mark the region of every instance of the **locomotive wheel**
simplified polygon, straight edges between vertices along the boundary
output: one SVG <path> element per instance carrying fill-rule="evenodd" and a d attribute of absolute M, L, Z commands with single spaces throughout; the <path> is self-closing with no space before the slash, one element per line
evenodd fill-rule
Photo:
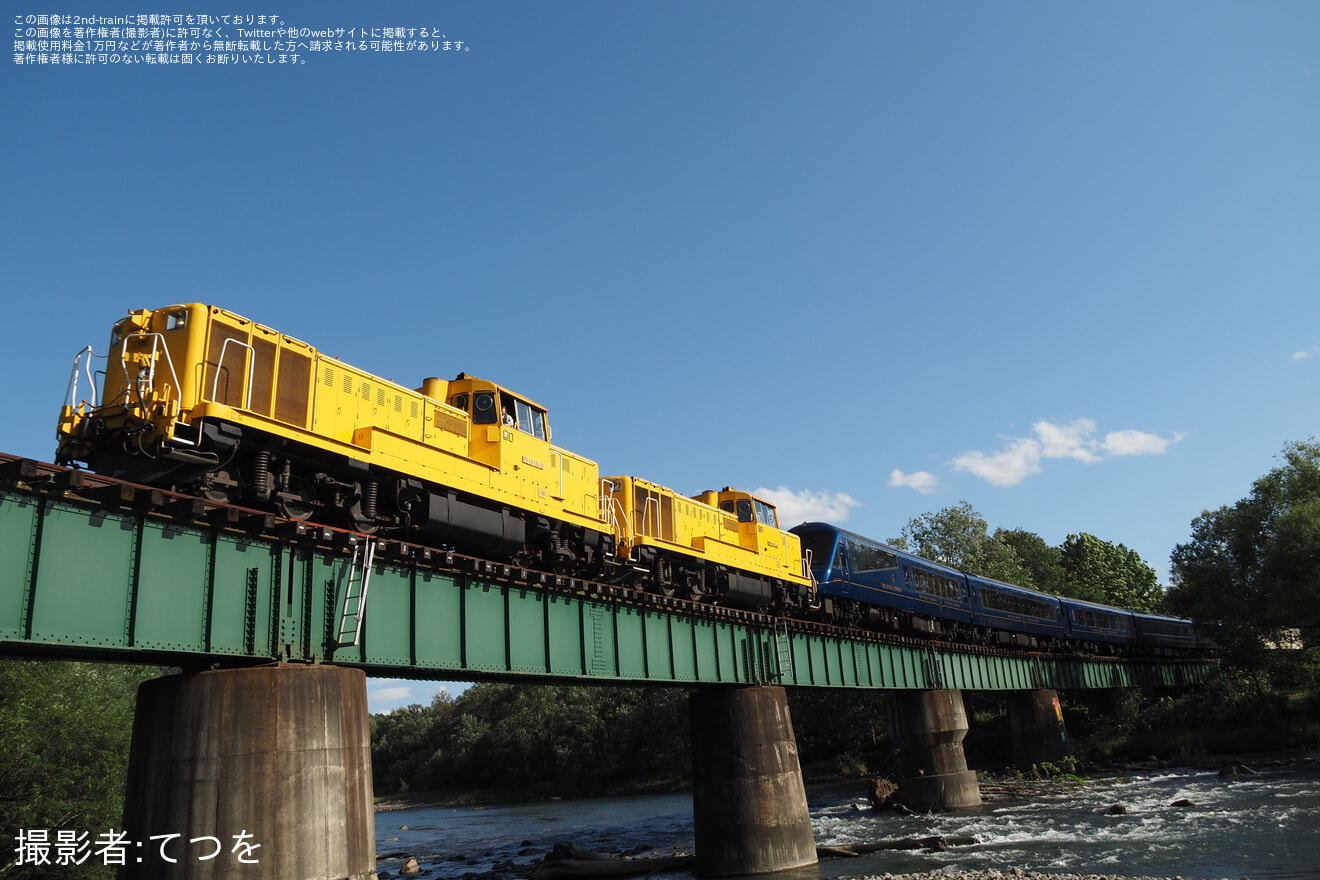
<path fill-rule="evenodd" d="M 201 482 L 201 487 L 196 493 L 207 500 L 219 503 L 233 503 L 237 497 L 237 485 L 231 473 L 226 469 L 217 469 L 206 476 Z"/>
<path fill-rule="evenodd" d="M 277 507 L 281 515 L 287 519 L 300 522 L 309 520 L 315 509 L 315 505 L 300 497 L 293 498 L 281 498 L 277 503 Z"/>
<path fill-rule="evenodd" d="M 361 502 L 359 502 L 344 510 L 349 528 L 362 534 L 373 535 L 377 532 L 380 526 L 375 517 L 363 515 Z"/>

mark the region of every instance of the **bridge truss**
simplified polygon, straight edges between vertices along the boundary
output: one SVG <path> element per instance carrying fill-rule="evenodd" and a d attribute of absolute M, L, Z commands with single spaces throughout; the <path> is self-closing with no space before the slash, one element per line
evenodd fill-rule
<path fill-rule="evenodd" d="M 447 679 L 530 678 L 680 685 L 750 684 L 897 689 L 1013 690 L 1198 685 L 1212 667 L 1209 660 L 1108 658 L 994 650 L 881 635 L 671 599 L 304 523 L 0 455 L 0 653 L 177 665 L 192 669 L 278 661 L 338 664 L 362 668 L 374 676 Z"/>

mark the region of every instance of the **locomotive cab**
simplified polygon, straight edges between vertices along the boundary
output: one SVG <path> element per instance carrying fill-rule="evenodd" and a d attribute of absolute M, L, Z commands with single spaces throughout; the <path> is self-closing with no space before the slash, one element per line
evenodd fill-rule
<path fill-rule="evenodd" d="M 718 492 L 708 490 L 692 498 L 738 518 L 738 543 L 745 548 L 759 554 L 783 555 L 786 532 L 781 531 L 775 505 L 748 493 L 725 487 Z"/>
<path fill-rule="evenodd" d="M 470 457 L 500 471 L 517 471 L 527 468 L 544 471 L 549 461 L 551 435 L 547 409 L 496 384 L 460 373 L 455 379 L 446 383 L 449 405 L 468 414 L 471 421 Z"/>

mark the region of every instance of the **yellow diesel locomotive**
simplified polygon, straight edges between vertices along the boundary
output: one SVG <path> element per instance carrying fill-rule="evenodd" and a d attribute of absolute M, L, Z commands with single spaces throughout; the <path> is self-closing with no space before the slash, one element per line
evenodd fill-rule
<path fill-rule="evenodd" d="M 131 312 L 114 325 L 104 369 L 94 373 L 91 347 L 80 352 L 58 427 L 57 463 L 88 466 L 108 476 L 200 495 L 213 500 L 276 511 L 293 520 L 309 519 L 502 559 L 521 565 L 748 608 L 795 609 L 814 602 L 814 584 L 797 536 L 780 528 L 772 504 L 731 488 L 690 498 L 632 476 L 601 477 L 596 463 L 553 444 L 546 408 L 494 383 L 460 373 L 454 380 L 426 378 L 419 389 L 407 389 L 320 353 L 311 346 L 216 306 L 187 304 Z M 90 399 L 78 400 L 78 386 L 91 385 Z"/>

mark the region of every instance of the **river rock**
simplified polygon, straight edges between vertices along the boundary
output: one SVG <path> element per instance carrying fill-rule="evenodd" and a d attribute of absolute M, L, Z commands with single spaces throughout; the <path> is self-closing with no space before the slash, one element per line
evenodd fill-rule
<path fill-rule="evenodd" d="M 875 778 L 870 781 L 867 793 L 869 801 L 873 809 L 881 809 L 892 806 L 894 798 L 897 793 L 897 788 L 894 784 L 883 778 Z"/>
<path fill-rule="evenodd" d="M 1106 815 L 1124 815 L 1128 812 L 1125 804 L 1117 803 L 1110 806 L 1105 812 Z"/>
<path fill-rule="evenodd" d="M 1184 798 L 1173 802 L 1170 806 L 1172 807 L 1189 808 L 1194 808 L 1198 806 L 1197 804 L 1189 799 Z"/>
<path fill-rule="evenodd" d="M 411 875 L 420 874 L 420 867 L 417 860 L 414 858 L 410 858 L 400 869 L 401 874 Z"/>

